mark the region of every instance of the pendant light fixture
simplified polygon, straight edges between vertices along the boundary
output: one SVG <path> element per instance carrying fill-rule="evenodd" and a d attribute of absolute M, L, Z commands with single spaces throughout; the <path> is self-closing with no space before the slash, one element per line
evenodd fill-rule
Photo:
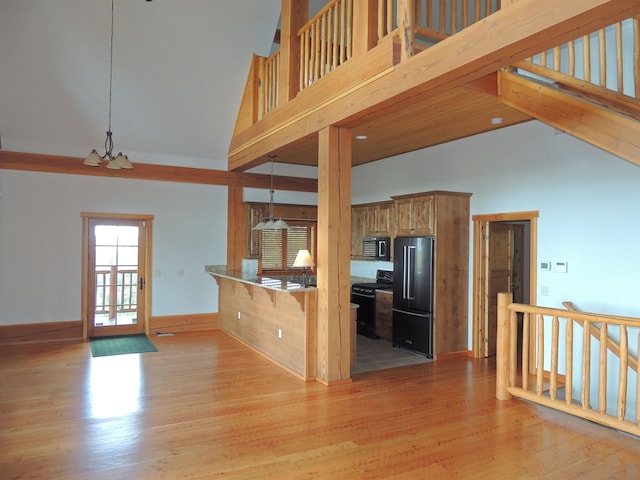
<path fill-rule="evenodd" d="M 274 203 L 273 196 L 274 192 L 273 185 L 273 165 L 276 155 L 272 154 L 268 156 L 271 160 L 271 174 L 270 191 L 269 214 L 269 218 L 267 221 L 261 220 L 257 225 L 253 227 L 253 230 L 281 230 L 289 228 L 288 224 L 281 218 L 277 220 L 274 219 Z"/>
<path fill-rule="evenodd" d="M 120 152 L 115 156 L 113 154 L 113 141 L 111 127 L 112 95 L 112 81 L 113 59 L 114 16 L 114 0 L 111 0 L 111 25 L 110 48 L 109 83 L 109 99 L 108 122 L 108 131 L 106 132 L 105 149 L 105 154 L 100 156 L 95 148 L 83 162 L 85 166 L 99 167 L 103 160 L 108 160 L 107 168 L 112 169 L 132 169 L 133 167 L 127 156 Z"/>

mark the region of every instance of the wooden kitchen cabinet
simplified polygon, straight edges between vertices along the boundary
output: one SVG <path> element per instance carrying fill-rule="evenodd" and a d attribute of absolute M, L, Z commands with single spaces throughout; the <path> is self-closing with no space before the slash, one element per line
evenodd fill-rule
<path fill-rule="evenodd" d="M 351 257 L 354 258 L 362 257 L 362 240 L 366 235 L 368 208 L 365 206 L 353 206 L 351 209 Z"/>
<path fill-rule="evenodd" d="M 368 237 L 391 237 L 394 229 L 393 220 L 393 202 L 389 201 L 368 204 L 356 205 L 352 206 L 351 211 L 351 257 L 355 259 L 362 258 L 362 239 Z"/>
<path fill-rule="evenodd" d="M 391 237 L 392 234 L 393 202 L 390 201 L 367 205 L 366 223 L 365 236 L 372 237 Z"/>
<path fill-rule="evenodd" d="M 376 306 L 375 310 L 376 314 L 375 321 L 375 327 L 376 335 L 382 339 L 387 341 L 392 342 L 392 323 L 393 291 L 377 290 L 376 293 Z"/>
<path fill-rule="evenodd" d="M 434 233 L 434 195 L 414 195 L 393 197 L 394 201 L 395 225 L 395 235 L 430 235 Z"/>

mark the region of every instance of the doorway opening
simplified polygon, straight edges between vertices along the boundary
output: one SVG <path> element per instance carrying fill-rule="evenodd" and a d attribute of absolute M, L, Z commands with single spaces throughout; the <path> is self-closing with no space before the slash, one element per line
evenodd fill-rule
<path fill-rule="evenodd" d="M 148 319 L 147 308 L 150 298 L 150 286 L 147 281 L 150 269 L 151 223 L 153 216 L 107 214 L 83 213 L 83 259 L 82 298 L 83 334 L 84 338 L 148 333 Z"/>
<path fill-rule="evenodd" d="M 472 341 L 474 358 L 490 357 L 496 354 L 497 334 L 497 293 L 508 292 L 513 294 L 515 302 L 535 304 L 536 300 L 537 230 L 538 211 L 531 211 L 473 216 L 473 247 L 474 251 L 473 270 L 473 336 Z"/>

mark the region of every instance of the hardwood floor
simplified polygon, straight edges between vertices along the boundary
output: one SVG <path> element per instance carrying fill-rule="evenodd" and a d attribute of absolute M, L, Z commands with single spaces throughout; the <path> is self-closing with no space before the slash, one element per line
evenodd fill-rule
<path fill-rule="evenodd" d="M 480 479 L 559 478 L 568 479 L 637 478 L 640 465 L 640 440 L 563 414 L 517 400 L 502 402 L 495 399 L 495 362 L 460 358 L 356 374 L 351 384 L 327 388 L 314 382 L 304 383 L 222 333 L 212 332 L 151 338 L 160 351 L 147 354 L 92 358 L 88 344 L 0 348 L 0 479 L 216 479 L 310 478 L 329 479 L 429 479 L 476 478 Z"/>

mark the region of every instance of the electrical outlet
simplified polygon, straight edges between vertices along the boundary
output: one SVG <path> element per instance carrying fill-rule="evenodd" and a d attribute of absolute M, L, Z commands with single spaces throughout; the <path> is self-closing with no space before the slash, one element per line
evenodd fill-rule
<path fill-rule="evenodd" d="M 540 291 L 540 295 L 543 296 L 549 296 L 549 287 L 547 286 L 541 286 Z"/>
<path fill-rule="evenodd" d="M 282 329 L 280 328 L 278 328 L 278 338 L 281 339 L 282 339 Z"/>

